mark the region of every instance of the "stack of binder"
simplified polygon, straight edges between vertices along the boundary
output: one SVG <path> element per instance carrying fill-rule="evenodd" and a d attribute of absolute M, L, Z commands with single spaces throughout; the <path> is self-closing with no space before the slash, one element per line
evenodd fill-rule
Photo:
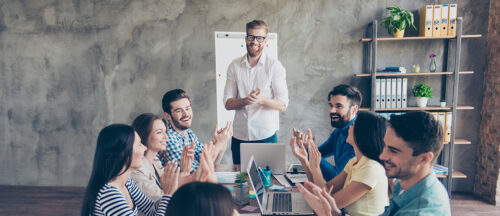
<path fill-rule="evenodd" d="M 376 92 L 375 97 L 375 108 L 378 109 L 403 108 L 407 108 L 407 78 L 376 78 L 375 89 Z"/>
<path fill-rule="evenodd" d="M 445 4 L 441 5 L 427 5 L 423 6 L 420 10 L 420 28 L 419 32 L 420 36 L 430 37 L 449 36 L 455 36 L 456 34 L 457 4 Z"/>

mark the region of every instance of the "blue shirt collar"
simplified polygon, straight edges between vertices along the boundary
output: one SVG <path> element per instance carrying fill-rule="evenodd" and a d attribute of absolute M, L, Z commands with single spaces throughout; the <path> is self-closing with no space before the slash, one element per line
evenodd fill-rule
<path fill-rule="evenodd" d="M 344 133 L 348 133 L 348 130 L 350 126 L 354 123 L 357 117 L 357 115 L 355 115 L 355 116 L 347 125 L 340 129 L 341 133 L 346 134 Z"/>
<path fill-rule="evenodd" d="M 410 188 L 399 195 L 399 194 L 403 188 L 401 188 L 399 180 L 394 187 L 394 190 L 392 198 L 396 205 L 400 207 L 403 206 L 413 200 L 418 196 L 422 193 L 421 192 L 432 186 L 437 180 L 437 178 L 434 172 L 432 172 L 432 173 Z"/>

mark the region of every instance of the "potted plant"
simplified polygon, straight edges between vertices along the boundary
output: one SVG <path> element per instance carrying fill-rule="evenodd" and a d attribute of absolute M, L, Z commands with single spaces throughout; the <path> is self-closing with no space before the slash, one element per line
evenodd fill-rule
<path fill-rule="evenodd" d="M 418 107 L 422 108 L 426 107 L 428 98 L 432 98 L 433 94 L 432 88 L 431 87 L 427 85 L 422 83 L 417 83 L 413 88 L 413 89 L 412 93 L 414 97 L 417 97 L 417 103 Z"/>
<path fill-rule="evenodd" d="M 446 107 L 446 100 L 445 99 L 441 99 L 440 102 L 440 107 Z"/>
<path fill-rule="evenodd" d="M 402 9 L 399 7 L 388 7 L 387 10 L 389 10 L 390 14 L 388 17 L 386 17 L 380 21 L 381 25 L 385 25 L 386 29 L 387 29 L 389 34 L 391 34 L 395 37 L 396 37 L 400 38 L 404 36 L 404 30 L 409 26 L 413 27 L 415 29 L 413 13 L 409 11 Z"/>
<path fill-rule="evenodd" d="M 237 174 L 237 177 L 235 182 L 236 184 L 233 191 L 233 196 L 235 201 L 237 205 L 241 206 L 245 205 L 249 203 L 249 188 L 247 182 L 246 174 L 242 172 L 241 172 Z"/>

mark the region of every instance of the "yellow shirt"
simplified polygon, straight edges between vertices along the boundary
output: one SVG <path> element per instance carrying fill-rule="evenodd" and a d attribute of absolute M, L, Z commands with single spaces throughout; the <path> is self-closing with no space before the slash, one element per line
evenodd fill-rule
<path fill-rule="evenodd" d="M 379 215 L 383 213 L 385 206 L 389 205 L 388 190 L 388 181 L 386 176 L 384 167 L 376 161 L 363 156 L 355 166 L 354 164 L 357 159 L 356 157 L 352 158 L 347 164 L 344 169 L 347 175 L 344 185 L 345 189 L 352 181 L 360 182 L 368 186 L 372 189 L 369 191 L 359 199 L 345 208 L 349 214 L 354 216 L 363 215 Z"/>

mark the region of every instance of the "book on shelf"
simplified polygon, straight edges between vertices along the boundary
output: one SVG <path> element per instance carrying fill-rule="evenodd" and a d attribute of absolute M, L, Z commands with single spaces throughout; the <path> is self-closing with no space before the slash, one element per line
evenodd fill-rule
<path fill-rule="evenodd" d="M 448 172 L 448 168 L 444 166 L 438 164 L 434 164 L 433 167 L 433 169 L 436 174 L 438 173 L 442 173 L 447 174 Z"/>
<path fill-rule="evenodd" d="M 385 69 L 377 69 L 377 72 L 384 73 L 406 73 L 406 71 L 405 67 L 385 67 Z"/>

